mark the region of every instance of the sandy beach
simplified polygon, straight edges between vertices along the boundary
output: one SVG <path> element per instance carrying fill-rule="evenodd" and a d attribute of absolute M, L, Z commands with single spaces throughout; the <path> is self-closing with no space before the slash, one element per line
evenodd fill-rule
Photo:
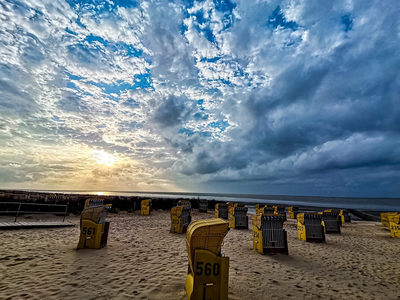
<path fill-rule="evenodd" d="M 79 237 L 79 216 L 70 215 L 66 220 L 75 223 L 75 227 L 52 229 L 39 229 L 0 231 L 0 299 L 187 299 L 184 287 L 187 270 L 187 259 L 185 245 L 185 234 L 180 235 L 169 233 L 170 221 L 170 212 L 158 210 L 147 216 L 140 216 L 138 211 L 130 213 L 109 214 L 108 219 L 111 223 L 108 244 L 105 248 L 98 250 L 75 250 Z M 296 220 L 288 220 L 284 225 L 288 233 L 289 255 L 261 255 L 252 249 L 252 222 L 247 230 L 229 230 L 221 252 L 230 258 L 229 299 L 400 299 L 400 240 L 391 238 L 388 230 L 384 229 L 379 222 L 354 221 L 342 227 L 342 234 L 327 234 L 325 244 L 313 244 L 298 240 Z M 193 208 L 192 220 L 214 218 L 214 212 L 200 213 Z"/>

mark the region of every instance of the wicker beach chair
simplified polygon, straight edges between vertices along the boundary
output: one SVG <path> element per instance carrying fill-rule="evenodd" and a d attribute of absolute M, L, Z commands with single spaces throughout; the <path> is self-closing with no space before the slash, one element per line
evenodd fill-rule
<path fill-rule="evenodd" d="M 297 215 L 298 235 L 298 239 L 309 242 L 325 242 L 325 230 L 323 225 L 322 216 L 321 214 L 313 213 L 301 213 Z"/>
<path fill-rule="evenodd" d="M 396 238 L 400 238 L 400 214 L 392 214 L 387 217 L 388 218 L 390 234 L 391 234 L 391 237 Z"/>
<path fill-rule="evenodd" d="M 239 204 L 235 204 L 234 206 L 229 209 L 229 226 L 230 228 L 239 229 L 248 229 L 248 219 L 247 214 L 248 208 L 244 207 L 244 206 Z"/>
<path fill-rule="evenodd" d="M 150 199 L 145 199 L 147 200 L 142 200 L 141 203 L 141 215 L 147 216 L 150 215 L 152 204 L 152 200 Z"/>
<path fill-rule="evenodd" d="M 259 214 L 253 217 L 253 249 L 262 254 L 269 254 L 280 253 L 288 255 L 287 232 L 283 228 L 283 224 L 286 220 L 286 215 L 267 214 L 265 215 Z"/>
<path fill-rule="evenodd" d="M 191 204 L 192 205 L 190 201 L 186 200 L 180 200 L 180 202 L 179 200 L 177 204 L 178 208 L 180 206 L 190 206 L 191 208 Z"/>
<path fill-rule="evenodd" d="M 109 227 L 110 222 L 106 221 L 107 209 L 105 205 L 101 206 L 89 207 L 83 210 L 81 215 L 80 226 L 80 238 L 78 243 L 77 250 L 86 248 L 95 249 L 99 249 L 106 246 L 108 237 Z"/>
<path fill-rule="evenodd" d="M 299 208 L 297 207 L 291 206 L 293 207 L 288 207 L 288 215 L 289 219 L 297 219 L 297 216 Z"/>
<path fill-rule="evenodd" d="M 195 221 L 189 225 L 186 235 L 186 243 L 188 259 L 188 275 L 185 284 L 185 289 L 189 300 L 200 300 L 204 299 L 219 300 L 228 300 L 228 294 L 229 257 L 221 257 L 221 248 L 223 240 L 229 229 L 228 222 L 219 218 L 214 219 Z"/>
<path fill-rule="evenodd" d="M 199 212 L 207 212 L 208 208 L 208 201 L 204 200 L 200 200 L 202 201 L 199 201 Z"/>
<path fill-rule="evenodd" d="M 220 203 L 215 205 L 215 218 L 220 218 L 228 220 L 228 205 L 226 204 Z"/>
<path fill-rule="evenodd" d="M 340 228 L 341 222 L 341 218 L 339 218 L 339 210 L 335 211 L 336 210 L 328 210 L 330 211 L 325 211 L 320 213 L 322 216 L 323 224 L 325 228 L 325 233 L 329 234 L 330 233 L 341 233 Z"/>
<path fill-rule="evenodd" d="M 176 206 L 171 209 L 171 232 L 174 233 L 185 233 L 189 224 L 190 224 L 191 220 L 191 207 L 189 206 Z"/>
<path fill-rule="evenodd" d="M 350 214 L 349 216 L 349 211 L 347 210 L 340 210 L 339 215 L 340 219 L 341 217 L 341 221 L 342 225 L 344 223 L 350 223 L 351 221 Z"/>

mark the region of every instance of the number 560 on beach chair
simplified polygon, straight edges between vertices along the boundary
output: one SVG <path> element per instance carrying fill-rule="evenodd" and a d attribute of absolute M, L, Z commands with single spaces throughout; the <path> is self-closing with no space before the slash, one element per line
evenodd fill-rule
<path fill-rule="evenodd" d="M 214 219 L 195 221 L 189 225 L 186 235 L 186 243 L 189 265 L 189 270 L 185 285 L 186 292 L 189 300 L 201 300 L 205 299 L 210 300 L 228 300 L 228 294 L 229 257 L 221 257 L 221 248 L 223 240 L 229 229 L 229 223 L 221 218 Z"/>
<path fill-rule="evenodd" d="M 89 207 L 84 210 L 81 215 L 80 226 L 81 233 L 80 234 L 80 239 L 76 250 L 86 248 L 95 249 L 99 249 L 106 246 L 108 237 L 109 226 L 109 222 L 105 220 L 107 213 L 107 209 L 111 205 L 103 206 L 99 206 Z"/>

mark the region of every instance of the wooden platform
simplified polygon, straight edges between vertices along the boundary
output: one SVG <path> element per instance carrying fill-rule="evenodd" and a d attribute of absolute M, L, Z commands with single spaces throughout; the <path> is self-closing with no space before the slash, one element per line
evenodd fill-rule
<path fill-rule="evenodd" d="M 39 221 L 35 222 L 0 222 L 0 230 L 19 229 L 25 229 L 44 228 L 49 228 L 64 227 L 75 226 L 75 224 L 67 222 L 44 222 Z"/>

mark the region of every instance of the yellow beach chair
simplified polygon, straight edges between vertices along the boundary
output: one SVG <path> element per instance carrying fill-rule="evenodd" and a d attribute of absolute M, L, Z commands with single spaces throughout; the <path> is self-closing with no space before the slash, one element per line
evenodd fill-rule
<path fill-rule="evenodd" d="M 288 207 L 288 215 L 289 219 L 297 219 L 297 216 L 299 208 L 297 207 L 295 207 L 291 206 L 293 207 Z"/>
<path fill-rule="evenodd" d="M 106 246 L 108 237 L 109 227 L 110 222 L 106 221 L 107 210 L 106 206 L 102 206 L 88 207 L 83 211 L 81 215 L 80 226 L 80 237 L 77 249 L 83 249 L 87 248 L 92 249 L 99 249 Z"/>
<path fill-rule="evenodd" d="M 329 234 L 330 233 L 341 233 L 340 227 L 341 223 L 341 218 L 339 218 L 339 210 L 324 210 L 326 211 L 319 213 L 322 215 L 322 219 L 324 223 L 325 231 L 325 233 Z"/>
<path fill-rule="evenodd" d="M 189 206 L 176 206 L 171 209 L 171 232 L 174 233 L 185 233 L 189 224 L 190 224 L 191 220 L 191 207 Z"/>
<path fill-rule="evenodd" d="M 148 200 L 142 200 L 141 203 L 141 215 L 147 216 L 150 215 L 152 203 L 151 199 L 146 199 Z"/>
<path fill-rule="evenodd" d="M 228 220 L 228 205 L 226 204 L 220 203 L 215 205 L 215 218 L 220 218 Z"/>
<path fill-rule="evenodd" d="M 204 200 L 200 201 L 199 202 L 199 212 L 207 212 L 208 208 L 208 201 Z"/>
<path fill-rule="evenodd" d="M 179 202 L 178 200 L 177 206 L 190 206 L 191 208 L 191 202 L 187 200 L 180 200 Z"/>
<path fill-rule="evenodd" d="M 324 223 L 322 219 L 322 215 L 315 213 L 301 213 L 297 215 L 298 235 L 298 239 L 309 242 L 325 242 L 325 232 Z"/>
<path fill-rule="evenodd" d="M 229 229 L 228 222 L 220 218 L 214 219 L 195 221 L 189 225 L 186 235 L 186 243 L 189 267 L 185 285 L 186 294 L 189 300 L 228 300 L 229 263 L 229 257 L 221 257 L 221 247 L 224 239 Z"/>
<path fill-rule="evenodd" d="M 259 214 L 253 217 L 253 249 L 262 254 L 269 254 L 280 253 L 288 255 L 287 232 L 283 228 L 283 224 L 286 220 L 286 215 L 266 214 Z"/>
<path fill-rule="evenodd" d="M 229 227 L 235 229 L 248 229 L 248 219 L 247 214 L 248 208 L 247 208 L 243 206 L 239 206 L 239 204 L 235 204 L 235 205 L 231 207 L 228 211 L 229 211 Z"/>
<path fill-rule="evenodd" d="M 389 228 L 390 224 L 389 223 L 388 217 L 393 215 L 397 215 L 399 213 L 397 212 L 385 212 L 380 214 L 381 218 L 382 226 L 388 228 Z"/>
<path fill-rule="evenodd" d="M 395 214 L 397 215 L 389 215 L 388 218 L 389 226 L 391 237 L 396 238 L 400 238 L 400 214 Z"/>

